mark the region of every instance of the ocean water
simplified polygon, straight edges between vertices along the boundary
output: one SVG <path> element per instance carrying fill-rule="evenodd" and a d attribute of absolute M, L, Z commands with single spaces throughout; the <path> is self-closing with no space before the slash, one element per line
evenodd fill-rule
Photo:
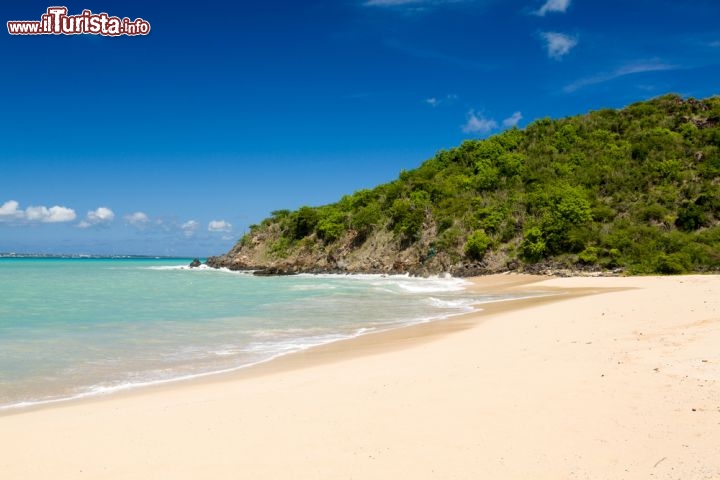
<path fill-rule="evenodd" d="M 463 280 L 447 278 L 423 279 L 400 276 L 356 275 L 302 275 L 286 277 L 255 277 L 246 273 L 207 269 L 187 269 L 190 259 L 84 259 L 0 258 L 0 410 L 108 393 L 158 383 L 235 370 L 299 350 L 372 332 L 417 323 L 444 319 L 476 309 L 483 303 L 511 297 L 470 294 Z"/>

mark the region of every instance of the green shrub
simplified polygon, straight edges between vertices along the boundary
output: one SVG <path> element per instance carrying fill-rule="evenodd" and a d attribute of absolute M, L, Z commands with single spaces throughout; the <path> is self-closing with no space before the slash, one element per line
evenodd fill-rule
<path fill-rule="evenodd" d="M 420 236 L 425 218 L 425 214 L 430 207 L 430 195 L 426 192 L 421 190 L 410 193 L 410 198 L 399 198 L 393 202 L 391 210 L 392 226 L 395 233 L 400 236 L 403 242 L 411 242 L 417 240 Z"/>
<path fill-rule="evenodd" d="M 251 238 L 252 238 L 250 234 L 245 234 L 241 237 L 240 242 L 241 245 L 246 247 L 251 245 Z M 253 231 L 252 227 L 251 229 L 251 233 Z"/>
<path fill-rule="evenodd" d="M 382 216 L 379 205 L 375 203 L 371 203 L 360 208 L 352 215 L 350 223 L 352 227 L 360 233 L 366 235 L 381 224 Z"/>
<path fill-rule="evenodd" d="M 396 234 L 400 235 L 403 240 L 408 241 L 416 240 L 419 236 L 421 231 L 425 216 L 425 207 L 405 198 L 394 200 L 391 210 L 393 230 Z"/>
<path fill-rule="evenodd" d="M 470 258 L 476 260 L 482 259 L 492 242 L 485 232 L 484 230 L 477 230 L 471 234 L 465 244 L 464 250 L 466 255 Z"/>
<path fill-rule="evenodd" d="M 577 132 L 577 128 L 569 123 L 562 126 L 555 134 L 554 142 L 554 146 L 561 152 L 568 151 L 579 139 Z"/>
<path fill-rule="evenodd" d="M 437 233 L 440 234 L 454 225 L 455 219 L 451 216 L 436 216 Z"/>
<path fill-rule="evenodd" d="M 534 262 L 543 258 L 547 252 L 547 247 L 541 230 L 537 227 L 532 227 L 525 232 L 523 240 L 520 247 L 520 252 L 523 258 L 529 261 Z"/>
<path fill-rule="evenodd" d="M 586 199 L 582 188 L 565 185 L 559 185 L 548 191 L 536 193 L 534 200 L 541 215 L 540 220 L 542 235 L 548 253 L 555 254 L 567 251 L 578 251 L 584 248 L 582 240 L 584 236 L 581 227 L 592 220 L 590 204 Z"/>
<path fill-rule="evenodd" d="M 317 225 L 317 230 L 318 236 L 326 242 L 332 242 L 341 237 L 345 230 L 345 225 L 342 216 L 333 216 L 320 220 Z"/>
<path fill-rule="evenodd" d="M 488 190 L 496 187 L 499 179 L 499 171 L 488 159 L 481 159 L 476 162 L 475 167 L 475 177 L 473 181 L 475 188 L 481 191 L 484 190 Z"/>
<path fill-rule="evenodd" d="M 703 208 L 695 204 L 687 204 L 678 211 L 678 216 L 675 222 L 677 228 L 684 231 L 691 231 L 696 230 L 706 225 L 707 221 Z"/>
<path fill-rule="evenodd" d="M 456 226 L 452 226 L 440 234 L 437 238 L 435 245 L 438 251 L 449 253 L 453 253 L 458 251 L 460 238 L 462 233 L 460 228 Z"/>
<path fill-rule="evenodd" d="M 525 156 L 520 153 L 514 152 L 508 152 L 499 156 L 496 162 L 501 174 L 508 177 L 519 175 L 523 173 L 526 160 Z"/>
<path fill-rule="evenodd" d="M 607 256 L 603 258 L 601 264 L 606 268 L 613 268 L 617 267 L 621 265 L 621 259 L 622 255 L 619 249 L 613 248 L 607 251 Z"/>
<path fill-rule="evenodd" d="M 498 231 L 500 227 L 507 218 L 507 213 L 500 208 L 487 207 L 478 210 L 475 215 L 478 226 L 482 229 L 493 233 Z"/>
<path fill-rule="evenodd" d="M 604 204 L 600 204 L 595 206 L 592 210 L 592 218 L 600 222 L 610 222 L 616 217 L 617 213 L 614 209 Z"/>
<path fill-rule="evenodd" d="M 649 222 L 649 221 L 662 222 L 668 214 L 668 210 L 664 207 L 658 204 L 653 204 L 642 208 L 639 212 L 639 216 L 642 221 Z"/>
<path fill-rule="evenodd" d="M 282 236 L 271 244 L 269 248 L 269 253 L 273 256 L 280 258 L 285 258 L 288 256 L 291 243 L 290 239 L 286 237 Z"/>
<path fill-rule="evenodd" d="M 689 259 L 686 255 L 679 253 L 674 253 L 669 255 L 665 254 L 660 254 L 657 258 L 655 266 L 655 272 L 663 274 L 680 274 L 684 273 L 688 270 L 690 263 Z"/>
<path fill-rule="evenodd" d="M 295 213 L 292 226 L 293 236 L 294 239 L 300 239 L 312 234 L 319 220 L 319 216 L 315 208 L 303 206 Z"/>
<path fill-rule="evenodd" d="M 286 209 L 282 209 L 280 210 L 276 210 L 271 212 L 271 215 L 272 219 L 279 220 L 288 217 L 291 213 L 291 211 Z"/>
<path fill-rule="evenodd" d="M 588 265 L 593 265 L 598 263 L 598 257 L 600 250 L 596 247 L 588 247 L 579 254 L 578 258 L 581 263 Z"/>

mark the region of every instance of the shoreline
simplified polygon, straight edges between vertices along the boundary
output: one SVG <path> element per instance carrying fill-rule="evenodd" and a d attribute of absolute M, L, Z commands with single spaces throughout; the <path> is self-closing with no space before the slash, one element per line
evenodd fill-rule
<path fill-rule="evenodd" d="M 217 371 L 185 375 L 167 379 L 150 381 L 126 386 L 109 387 L 107 391 L 82 393 L 77 396 L 28 402 L 0 407 L 0 417 L 83 403 L 89 403 L 136 395 L 146 392 L 172 389 L 186 385 L 229 381 L 281 371 L 296 369 L 328 361 L 370 353 L 382 347 L 391 349 L 396 342 L 410 342 L 429 341 L 433 337 L 447 334 L 473 326 L 479 319 L 469 320 L 464 317 L 482 314 L 484 316 L 510 309 L 523 308 L 526 302 L 530 306 L 536 302 L 557 301 L 575 296 L 602 292 L 571 292 L 549 289 L 544 292 L 534 292 L 525 297 L 485 301 L 473 304 L 474 311 L 453 314 L 428 320 L 388 327 L 316 345 L 300 350 L 278 355 L 252 363 Z M 552 277 L 528 274 L 505 273 L 479 277 L 461 278 L 470 284 L 466 287 L 467 292 L 487 295 L 498 294 L 508 294 L 525 286 Z"/>
<path fill-rule="evenodd" d="M 483 310 L 445 320 L 367 335 L 299 352 L 242 372 L 85 400 L 0 417 L 0 438 L 7 460 L 0 462 L 0 475 L 9 478 L 133 478 L 155 476 L 178 478 L 281 478 L 292 470 L 294 478 L 386 478 L 403 474 L 412 478 L 464 478 L 482 475 L 491 478 L 720 478 L 720 324 L 720 276 L 646 277 L 517 278 L 502 276 L 474 278 L 472 282 L 503 282 L 501 289 L 534 287 L 568 294 L 484 305 Z"/>

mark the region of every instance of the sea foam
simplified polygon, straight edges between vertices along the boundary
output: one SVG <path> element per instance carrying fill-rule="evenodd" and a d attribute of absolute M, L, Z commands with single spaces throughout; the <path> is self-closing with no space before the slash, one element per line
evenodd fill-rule
<path fill-rule="evenodd" d="M 401 275 L 299 275 L 287 277 L 256 277 L 247 272 L 231 272 L 203 267 L 190 269 L 188 260 L 122 259 L 0 260 L 0 291 L 7 292 L 0 317 L 0 408 L 23 407 L 106 394 L 144 386 L 233 371 L 316 346 L 403 326 L 445 319 L 478 309 L 478 305 L 499 298 L 468 292 L 466 280 L 444 277 L 424 279 Z"/>

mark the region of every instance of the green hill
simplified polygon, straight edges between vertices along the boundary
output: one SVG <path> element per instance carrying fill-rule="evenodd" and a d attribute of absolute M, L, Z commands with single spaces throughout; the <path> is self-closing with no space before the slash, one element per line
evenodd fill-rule
<path fill-rule="evenodd" d="M 468 140 L 456 148 L 440 152 L 414 170 L 403 171 L 395 181 L 349 195 L 330 205 L 272 212 L 272 216 L 250 230 L 228 254 L 209 259 L 208 264 L 239 269 L 267 269 L 275 273 L 300 271 L 407 272 L 422 274 L 444 272 L 466 275 L 514 270 L 536 271 L 540 269 L 617 270 L 635 274 L 720 270 L 720 97 L 697 100 L 668 95 L 617 110 L 605 109 L 559 120 L 541 119 L 521 130 L 512 129 L 484 140 Z"/>

